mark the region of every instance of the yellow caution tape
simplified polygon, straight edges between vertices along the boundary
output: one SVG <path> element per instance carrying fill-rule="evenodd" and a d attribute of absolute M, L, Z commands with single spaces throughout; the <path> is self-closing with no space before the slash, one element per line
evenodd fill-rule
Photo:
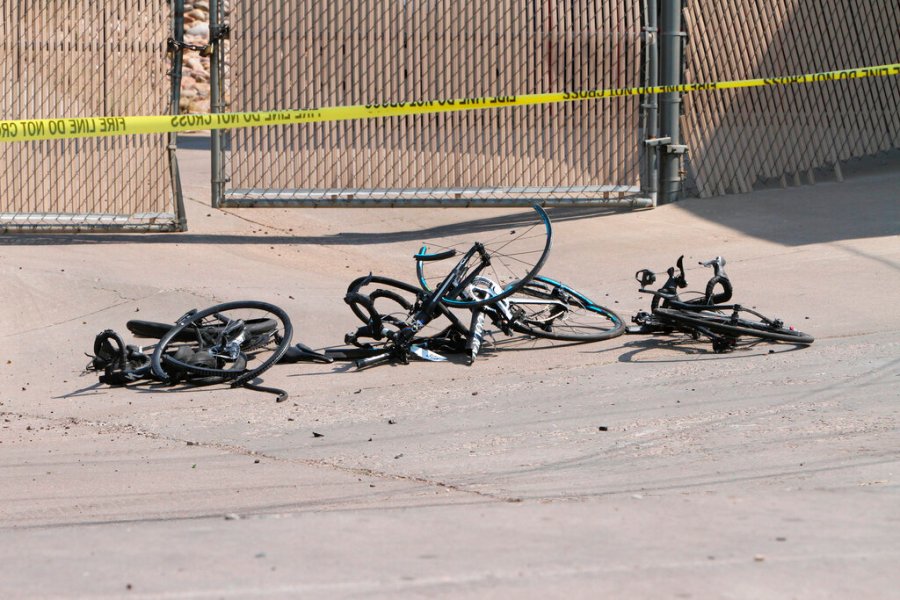
<path fill-rule="evenodd" d="M 875 77 L 886 77 L 900 74 L 900 63 L 794 76 L 662 86 L 613 89 L 443 100 L 272 111 L 166 116 L 97 117 L 21 120 L 0 120 L 0 142 L 29 141 L 141 134 L 157 134 L 174 132 L 294 124 L 439 113 L 457 111 L 567 102 L 595 99 L 666 93 L 678 93 L 801 84 Z"/>

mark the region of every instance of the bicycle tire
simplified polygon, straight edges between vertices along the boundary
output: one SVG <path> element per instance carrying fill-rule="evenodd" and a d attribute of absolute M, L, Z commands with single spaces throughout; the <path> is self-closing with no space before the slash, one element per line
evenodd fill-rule
<path fill-rule="evenodd" d="M 174 327 L 175 323 L 165 323 L 141 320 L 129 320 L 126 324 L 126 328 L 136 337 L 142 338 L 161 339 L 168 331 Z M 253 335 L 263 335 L 276 329 L 277 325 L 276 320 L 269 318 L 256 318 L 245 322 L 248 331 Z M 188 329 L 184 329 L 175 337 L 174 341 L 183 342 L 189 342 L 196 339 L 196 333 Z M 217 332 L 221 330 L 221 325 L 212 325 L 206 328 L 209 336 L 214 337 Z"/>
<path fill-rule="evenodd" d="M 278 362 L 287 351 L 291 343 L 293 328 L 289 317 L 282 309 L 270 303 L 258 301 L 235 301 L 217 305 L 186 315 L 167 331 L 155 348 L 151 358 L 151 369 L 155 377 L 163 381 L 168 381 L 172 379 L 164 366 L 205 379 L 208 384 L 214 380 L 229 381 L 235 387 L 255 378 Z M 254 323 L 259 319 L 272 319 L 277 323 L 276 328 L 269 334 L 263 336 L 251 334 L 247 337 L 251 342 L 240 346 L 240 356 L 247 360 L 234 360 L 234 367 L 216 367 L 193 364 L 175 356 L 177 348 L 172 344 L 177 344 L 200 351 L 209 350 L 208 342 L 200 336 L 184 341 L 176 341 L 185 329 L 203 329 L 210 317 L 221 323 L 235 321 L 245 314 L 257 315 L 246 320 Z"/>
<path fill-rule="evenodd" d="M 749 309 L 737 308 L 740 313 L 752 313 L 760 318 L 754 319 L 740 317 L 734 318 L 730 315 L 712 312 L 708 310 L 694 312 L 667 308 L 658 308 L 654 314 L 659 316 L 666 320 L 689 330 L 702 327 L 713 333 L 735 338 L 742 336 L 748 336 L 773 341 L 780 341 L 805 345 L 813 343 L 815 337 L 788 327 L 780 326 Z"/>
<path fill-rule="evenodd" d="M 448 306 L 462 308 L 475 308 L 492 304 L 515 293 L 536 275 L 543 266 L 549 254 L 552 243 L 552 228 L 548 214 L 538 205 L 532 205 L 537 217 L 529 217 L 524 224 L 498 233 L 482 244 L 490 259 L 489 267 L 483 274 L 497 284 L 500 291 L 489 291 L 480 298 L 465 299 L 451 296 L 441 298 L 441 302 Z M 416 260 L 417 280 L 424 291 L 431 292 L 448 274 L 437 267 L 431 267 L 436 273 L 428 274 L 426 264 L 446 264 L 442 261 Z M 439 250 L 444 251 L 460 247 L 464 253 L 472 246 L 471 242 L 432 244 Z M 428 252 L 428 245 L 423 245 L 417 256 L 424 255 Z M 462 273 L 467 273 L 468 267 L 476 265 L 465 265 Z"/>
<path fill-rule="evenodd" d="M 518 318 L 514 318 L 510 324 L 511 328 L 515 331 L 537 337 L 564 341 L 587 342 L 611 339 L 625 333 L 625 324 L 619 315 L 610 309 L 597 304 L 592 301 L 583 294 L 562 283 L 543 276 L 538 275 L 507 299 L 513 312 L 523 312 Z M 527 303 L 528 298 L 547 301 L 546 305 Z M 517 302 L 521 297 L 527 301 Z M 533 310 L 528 307 L 538 307 Z"/>

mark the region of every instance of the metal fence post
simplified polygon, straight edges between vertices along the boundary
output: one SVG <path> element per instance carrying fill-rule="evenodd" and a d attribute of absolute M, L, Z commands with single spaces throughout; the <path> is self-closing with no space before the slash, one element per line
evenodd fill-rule
<path fill-rule="evenodd" d="M 682 96 L 681 92 L 668 92 L 661 95 L 660 137 L 669 138 L 668 143 L 662 146 L 662 155 L 660 163 L 660 190 L 659 199 L 661 203 L 671 202 L 678 199 L 682 183 L 681 160 L 686 147 L 680 143 L 680 120 Z M 661 23 L 660 73 L 662 86 L 680 85 L 683 81 L 683 42 L 685 35 L 682 29 L 682 18 L 683 0 L 662 0 Z"/>
<path fill-rule="evenodd" d="M 642 150 L 645 158 L 644 175 L 642 179 L 642 192 L 650 198 L 653 206 L 657 204 L 659 184 L 659 146 L 656 142 L 659 135 L 659 125 L 658 94 L 645 94 L 643 106 L 643 146 Z M 645 53 L 644 66 L 645 70 L 644 87 L 656 87 L 659 83 L 658 4 L 657 0 L 644 0 L 643 6 L 644 14 L 644 33 L 643 38 Z"/>
<path fill-rule="evenodd" d="M 222 26 L 222 7 L 225 0 L 210 0 L 209 9 L 209 41 L 212 52 L 210 60 L 210 113 L 224 113 L 224 100 L 222 74 L 224 70 L 224 44 L 220 33 Z M 225 178 L 224 174 L 223 145 L 223 131 L 215 128 L 211 133 L 211 189 L 212 193 L 211 206 L 215 208 L 219 206 L 220 200 L 224 195 Z"/>
<path fill-rule="evenodd" d="M 171 4 L 172 16 L 172 42 L 170 46 L 171 52 L 171 85 L 170 114 L 177 115 L 180 111 L 180 92 L 183 69 L 183 49 L 176 46 L 184 41 L 184 0 L 172 0 Z M 177 147 L 178 137 L 176 132 L 171 132 L 169 136 L 168 150 L 171 182 L 175 199 L 176 221 L 176 227 L 178 231 L 187 231 L 187 224 L 179 168 L 177 158 Z"/>

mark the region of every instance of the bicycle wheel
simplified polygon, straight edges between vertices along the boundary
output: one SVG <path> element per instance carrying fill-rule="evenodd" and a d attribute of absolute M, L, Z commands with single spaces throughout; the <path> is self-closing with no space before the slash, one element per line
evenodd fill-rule
<path fill-rule="evenodd" d="M 518 332 L 538 337 L 564 341 L 579 341 L 584 342 L 606 340 L 622 335 L 625 331 L 625 325 L 622 319 L 613 311 L 605 307 L 598 305 L 582 294 L 564 284 L 543 276 L 538 275 L 507 299 L 513 318 L 510 324 L 512 329 Z"/>
<path fill-rule="evenodd" d="M 452 238 L 444 239 L 439 243 L 424 244 L 417 255 L 417 276 L 422 289 L 428 292 L 437 289 L 456 265 L 460 266 L 457 276 L 457 281 L 463 281 L 477 274 L 490 280 L 494 285 L 484 289 L 478 295 L 450 294 L 441 299 L 447 306 L 472 308 L 488 305 L 513 294 L 535 276 L 546 260 L 551 247 L 552 229 L 549 217 L 539 205 L 533 205 L 534 212 L 528 213 L 514 224 L 480 237 L 479 244 L 483 252 L 469 252 L 474 247 L 471 234 L 466 235 L 464 239 Z M 449 254 L 455 251 L 457 259 L 429 260 L 423 257 Z"/>
<path fill-rule="evenodd" d="M 814 337 L 810 335 L 785 326 L 781 321 L 769 319 L 753 310 L 741 307 L 735 307 L 732 315 L 708 310 L 694 312 L 667 308 L 658 308 L 654 314 L 658 315 L 664 319 L 689 330 L 699 327 L 705 328 L 712 333 L 734 338 L 742 336 L 747 336 L 774 341 L 779 341 L 807 345 L 813 343 Z M 747 317 L 739 315 L 751 315 Z"/>
<path fill-rule="evenodd" d="M 188 313 L 162 336 L 151 357 L 151 368 L 154 376 L 165 382 L 183 375 L 195 383 L 207 383 L 229 380 L 234 387 L 256 378 L 280 360 L 290 346 L 293 330 L 289 317 L 281 308 L 265 302 L 255 301 L 235 301 Z M 261 332 L 245 325 L 259 323 L 265 320 L 273 321 L 276 325 Z"/>

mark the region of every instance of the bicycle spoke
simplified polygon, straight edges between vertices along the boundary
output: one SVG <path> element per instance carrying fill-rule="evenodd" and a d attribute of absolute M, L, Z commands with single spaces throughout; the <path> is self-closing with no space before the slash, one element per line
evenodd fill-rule
<path fill-rule="evenodd" d="M 548 218 L 542 209 L 536 206 L 532 221 L 488 235 L 483 234 L 465 243 L 442 241 L 425 245 L 433 253 L 452 248 L 467 253 L 474 242 L 479 242 L 481 251 L 470 258 L 470 262 L 459 270 L 457 282 L 465 282 L 476 270 L 496 284 L 496 289 L 477 298 L 445 297 L 444 301 L 450 306 L 471 307 L 485 305 L 507 296 L 523 285 L 540 270 L 549 252 L 551 237 L 551 230 Z M 452 261 L 418 261 L 417 268 L 420 283 L 426 291 L 437 289 L 453 267 Z M 454 285 L 451 289 L 454 295 L 465 291 Z M 482 251 L 486 256 L 486 260 L 482 262 Z"/>

